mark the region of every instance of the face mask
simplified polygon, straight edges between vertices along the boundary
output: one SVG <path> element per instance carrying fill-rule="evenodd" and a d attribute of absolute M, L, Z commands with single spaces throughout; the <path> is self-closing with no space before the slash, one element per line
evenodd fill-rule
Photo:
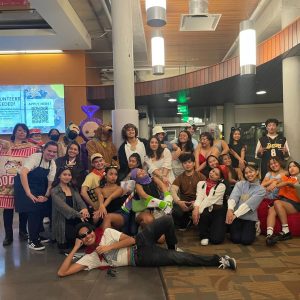
<path fill-rule="evenodd" d="M 58 141 L 59 139 L 59 135 L 50 135 L 50 140 L 54 141 Z"/>
<path fill-rule="evenodd" d="M 75 131 L 70 131 L 68 135 L 68 137 L 70 140 L 74 140 L 78 135 Z"/>

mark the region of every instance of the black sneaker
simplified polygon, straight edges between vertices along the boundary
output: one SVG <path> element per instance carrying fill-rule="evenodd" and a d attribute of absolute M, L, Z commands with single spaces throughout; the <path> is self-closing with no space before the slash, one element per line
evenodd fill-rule
<path fill-rule="evenodd" d="M 225 269 L 228 268 L 234 270 L 236 270 L 237 266 L 236 261 L 235 259 L 228 256 L 228 255 L 224 255 L 226 256 L 220 257 L 219 264 L 220 262 L 219 268 Z"/>
<path fill-rule="evenodd" d="M 280 232 L 277 237 L 278 242 L 279 241 L 283 241 L 287 240 L 292 239 L 292 235 L 291 232 L 286 233 L 282 232 Z"/>
<path fill-rule="evenodd" d="M 42 237 L 44 236 L 39 236 L 38 241 L 43 244 L 48 243 L 50 242 L 50 238 Z"/>
<path fill-rule="evenodd" d="M 30 249 L 37 251 L 40 251 L 45 249 L 45 246 L 40 243 L 39 241 L 35 242 L 30 241 L 28 245 Z"/>
<path fill-rule="evenodd" d="M 27 241 L 28 239 L 28 234 L 29 233 L 25 232 L 20 231 L 19 234 L 19 239 L 22 240 Z"/>
<path fill-rule="evenodd" d="M 3 245 L 4 247 L 7 246 L 11 245 L 13 242 L 13 238 L 4 237 L 6 238 L 3 240 Z"/>
<path fill-rule="evenodd" d="M 266 245 L 268 246 L 272 246 L 276 244 L 278 240 L 277 236 L 276 236 L 272 234 L 273 235 L 267 235 L 266 240 Z"/>

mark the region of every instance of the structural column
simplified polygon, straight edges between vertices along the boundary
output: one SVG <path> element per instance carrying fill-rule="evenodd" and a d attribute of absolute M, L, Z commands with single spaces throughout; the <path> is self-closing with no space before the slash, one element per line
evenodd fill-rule
<path fill-rule="evenodd" d="M 286 57 L 282 60 L 283 84 L 283 105 L 284 127 L 284 134 L 286 137 L 289 144 L 292 159 L 298 161 L 300 160 L 300 137 L 299 133 L 300 123 L 300 75 L 300 56 Z M 282 29 L 297 19 L 296 18 L 300 17 L 300 0 L 282 0 L 282 13 L 281 17 Z"/>
<path fill-rule="evenodd" d="M 141 115 L 139 117 L 139 136 L 143 138 L 148 139 L 149 137 L 149 124 L 148 109 L 147 105 L 142 105 L 138 107 L 138 110 Z M 152 131 L 151 130 L 150 136 L 152 135 Z"/>
<path fill-rule="evenodd" d="M 113 47 L 114 84 L 114 97 L 115 109 L 112 113 L 113 135 L 113 139 L 116 146 L 119 147 L 122 142 L 121 133 L 122 127 L 127 123 L 132 123 L 138 127 L 138 112 L 135 108 L 134 77 L 133 43 L 132 2 L 131 0 L 124 0 L 120 1 L 116 0 L 112 0 L 111 4 L 112 12 L 112 25 Z"/>
<path fill-rule="evenodd" d="M 224 103 L 223 115 L 224 129 L 224 136 L 226 141 L 229 142 L 230 134 L 232 126 L 233 127 L 235 127 L 235 107 L 234 103 Z"/>

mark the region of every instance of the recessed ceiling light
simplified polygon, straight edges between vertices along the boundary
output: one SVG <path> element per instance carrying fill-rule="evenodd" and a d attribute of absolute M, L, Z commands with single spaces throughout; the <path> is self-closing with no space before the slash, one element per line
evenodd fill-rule
<path fill-rule="evenodd" d="M 177 99 L 173 98 L 168 99 L 169 102 L 177 102 Z"/>
<path fill-rule="evenodd" d="M 257 95 L 261 95 L 266 94 L 266 91 L 265 90 L 261 90 L 256 92 Z"/>
<path fill-rule="evenodd" d="M 182 115 L 182 113 L 181 112 L 177 112 L 177 115 Z"/>

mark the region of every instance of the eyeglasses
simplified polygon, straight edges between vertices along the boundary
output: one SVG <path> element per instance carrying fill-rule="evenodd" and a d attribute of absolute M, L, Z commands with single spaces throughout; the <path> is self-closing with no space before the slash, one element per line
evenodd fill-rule
<path fill-rule="evenodd" d="M 80 239 L 84 239 L 86 237 L 88 237 L 86 236 L 92 233 L 92 229 L 89 229 L 86 233 L 78 234 L 78 238 Z"/>

